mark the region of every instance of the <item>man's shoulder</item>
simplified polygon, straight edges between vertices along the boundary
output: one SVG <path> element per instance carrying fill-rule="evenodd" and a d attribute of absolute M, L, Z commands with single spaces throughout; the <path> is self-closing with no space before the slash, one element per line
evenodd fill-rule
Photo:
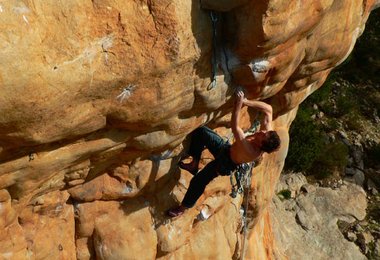
<path fill-rule="evenodd" d="M 251 137 L 247 137 L 239 142 L 236 142 L 233 144 L 234 148 L 232 152 L 236 153 L 237 156 L 242 155 L 245 157 L 249 157 L 253 159 L 251 160 L 255 160 L 261 153 L 260 149 L 256 146 L 254 141 L 255 137 L 252 135 Z"/>

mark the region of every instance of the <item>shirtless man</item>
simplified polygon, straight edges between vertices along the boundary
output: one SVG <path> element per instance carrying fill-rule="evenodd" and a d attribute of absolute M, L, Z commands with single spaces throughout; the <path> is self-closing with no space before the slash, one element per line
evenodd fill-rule
<path fill-rule="evenodd" d="M 192 161 L 187 164 L 180 162 L 179 166 L 193 174 L 194 176 L 191 181 L 188 189 L 180 206 L 171 209 L 167 212 L 169 216 L 174 217 L 182 215 L 186 209 L 191 208 L 202 194 L 207 184 L 219 175 L 229 175 L 236 169 L 239 164 L 250 162 L 255 160 L 262 156 L 263 152 L 271 153 L 279 149 L 280 141 L 278 134 L 272 130 L 272 108 L 270 105 L 260 101 L 248 100 L 244 97 L 243 91 L 237 91 L 237 97 L 232 115 L 231 124 L 232 131 L 236 141 L 231 145 L 210 129 L 204 126 L 194 130 L 188 154 L 192 157 Z M 245 137 L 244 132 L 239 125 L 240 119 L 240 114 L 243 104 L 264 112 L 264 118 L 259 131 L 249 136 Z M 206 148 L 210 150 L 215 159 L 204 167 L 199 173 L 198 167 L 202 151 Z"/>

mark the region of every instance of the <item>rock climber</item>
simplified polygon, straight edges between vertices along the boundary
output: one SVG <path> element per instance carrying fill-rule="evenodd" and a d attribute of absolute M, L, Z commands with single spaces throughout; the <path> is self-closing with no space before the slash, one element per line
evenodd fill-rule
<path fill-rule="evenodd" d="M 280 139 L 276 131 L 272 131 L 272 107 L 264 102 L 260 101 L 246 99 L 242 90 L 236 92 L 236 99 L 231 120 L 231 127 L 235 141 L 232 145 L 224 141 L 223 138 L 207 127 L 203 126 L 193 131 L 191 135 L 191 141 L 188 154 L 193 160 L 189 163 L 180 162 L 179 167 L 186 170 L 194 175 L 181 204 L 174 208 L 168 210 L 167 214 L 171 217 L 176 217 L 182 215 L 186 209 L 193 207 L 196 202 L 205 190 L 206 185 L 219 175 L 229 175 L 236 169 L 239 164 L 250 162 L 260 158 L 264 152 L 271 153 L 277 150 L 280 146 Z M 245 137 L 243 129 L 239 126 L 240 114 L 243 105 L 251 107 L 263 112 L 264 117 L 261 123 L 260 131 Z M 198 172 L 198 167 L 202 151 L 206 148 L 211 152 L 215 159 L 206 165 L 202 170 Z"/>

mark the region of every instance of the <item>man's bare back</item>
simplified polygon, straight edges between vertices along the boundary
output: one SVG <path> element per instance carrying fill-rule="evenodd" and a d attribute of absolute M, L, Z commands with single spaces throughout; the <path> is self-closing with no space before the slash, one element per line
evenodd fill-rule
<path fill-rule="evenodd" d="M 265 133 L 261 132 L 259 132 L 249 136 L 240 142 L 236 142 L 232 144 L 230 151 L 230 155 L 232 160 L 237 164 L 245 163 L 249 162 L 254 161 L 260 157 L 263 153 L 260 148 L 260 142 L 261 136 Z"/>

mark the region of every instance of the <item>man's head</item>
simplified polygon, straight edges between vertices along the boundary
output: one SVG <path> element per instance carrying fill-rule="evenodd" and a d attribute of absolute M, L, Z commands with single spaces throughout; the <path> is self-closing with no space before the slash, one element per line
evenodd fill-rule
<path fill-rule="evenodd" d="M 267 131 L 266 133 L 265 131 L 265 136 L 262 140 L 261 145 L 261 150 L 268 153 L 271 153 L 279 149 L 281 142 L 281 141 L 276 131 Z"/>

